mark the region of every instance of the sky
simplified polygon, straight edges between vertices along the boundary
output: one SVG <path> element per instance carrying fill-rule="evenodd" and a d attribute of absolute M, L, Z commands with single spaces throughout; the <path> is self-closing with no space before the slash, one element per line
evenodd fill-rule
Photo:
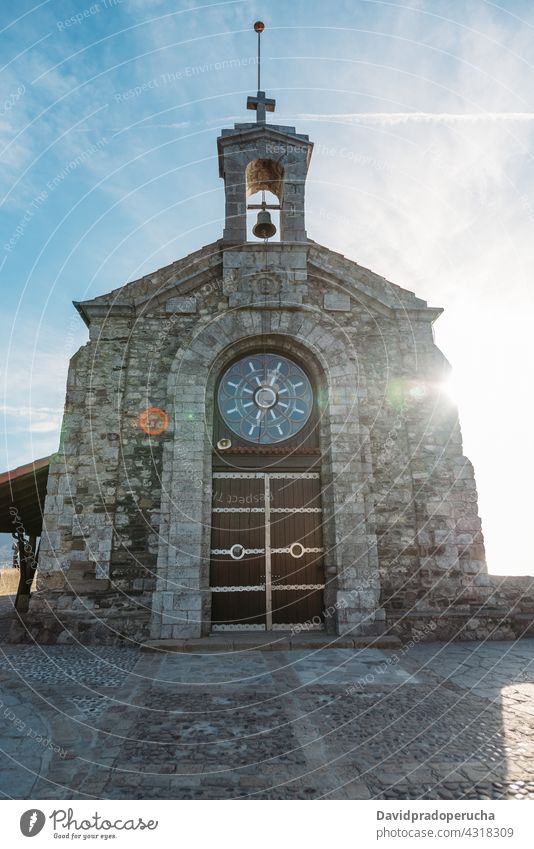
<path fill-rule="evenodd" d="M 276 122 L 294 125 L 316 142 L 306 189 L 307 235 L 446 310 L 435 325 L 436 341 L 453 367 L 448 389 L 459 406 L 465 452 L 475 465 L 489 570 L 495 574 L 534 574 L 528 531 L 532 524 L 534 462 L 531 441 L 534 383 L 531 318 L 534 257 L 534 69 L 531 62 L 534 31 L 534 4 L 529 0 L 380 2 L 376 0 L 293 0 L 198 2 L 159 0 L 98 0 L 87 2 L 4 0 L 0 10 L 0 265 L 3 361 L 1 471 L 57 450 L 69 357 L 87 340 L 87 332 L 71 303 L 107 292 L 221 237 L 223 225 L 223 187 L 217 169 L 216 138 L 220 129 L 251 118 L 244 105 L 256 87 L 254 20 L 264 19 L 262 85 L 277 101 Z"/>

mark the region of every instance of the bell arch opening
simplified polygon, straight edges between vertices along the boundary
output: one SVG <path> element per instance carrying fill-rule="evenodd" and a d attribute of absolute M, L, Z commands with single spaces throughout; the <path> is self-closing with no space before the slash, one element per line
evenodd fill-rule
<path fill-rule="evenodd" d="M 250 199 L 250 204 L 259 207 L 264 202 L 269 206 L 278 206 L 278 199 L 276 195 L 269 191 L 262 190 L 254 195 Z M 257 242 L 261 237 L 254 233 L 253 229 L 258 222 L 258 214 L 261 210 L 257 209 L 247 209 L 247 215 L 246 219 L 247 227 L 247 241 Z M 279 242 L 281 239 L 281 227 L 280 210 L 276 209 L 267 209 L 271 223 L 276 227 L 276 232 L 271 236 L 269 236 L 269 242 Z"/>
<path fill-rule="evenodd" d="M 246 196 L 248 198 L 260 191 L 266 191 L 270 192 L 276 196 L 279 202 L 282 202 L 283 189 L 284 171 L 283 167 L 279 163 L 272 159 L 257 159 L 248 163 L 245 174 L 246 182 Z"/>
<path fill-rule="evenodd" d="M 281 240 L 281 218 L 279 209 L 269 209 L 263 212 L 258 208 L 263 202 L 269 207 L 278 207 L 282 205 L 283 191 L 284 169 L 279 163 L 271 159 L 257 159 L 248 163 L 245 171 L 246 195 L 248 201 L 247 208 L 247 241 L 253 241 L 263 237 L 253 232 L 253 229 L 259 220 L 258 214 L 269 219 L 276 229 L 275 233 L 266 237 L 272 242 L 277 242 Z M 249 204 L 257 208 L 249 209 Z"/>

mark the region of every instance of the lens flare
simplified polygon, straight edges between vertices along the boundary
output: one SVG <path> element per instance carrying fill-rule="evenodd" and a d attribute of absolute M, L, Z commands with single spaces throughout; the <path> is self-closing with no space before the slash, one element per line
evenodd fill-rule
<path fill-rule="evenodd" d="M 149 436 L 156 436 L 162 434 L 167 428 L 169 424 L 169 418 L 167 413 L 159 407 L 151 407 L 144 410 L 139 416 L 138 423 L 140 428 Z"/>

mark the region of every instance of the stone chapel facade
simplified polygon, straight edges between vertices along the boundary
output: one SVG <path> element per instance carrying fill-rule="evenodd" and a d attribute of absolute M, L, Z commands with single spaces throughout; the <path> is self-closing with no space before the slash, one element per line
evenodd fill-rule
<path fill-rule="evenodd" d="M 378 275 L 306 238 L 305 187 L 313 146 L 306 135 L 265 121 L 265 110 L 257 110 L 257 121 L 222 131 L 218 141 L 219 169 L 225 185 L 225 226 L 221 240 L 106 295 L 76 304 L 91 336 L 70 362 L 61 447 L 51 461 L 38 570 L 38 591 L 32 597 L 27 621 L 32 632 L 46 642 L 66 633 L 84 641 L 159 640 L 206 636 L 216 630 L 316 630 L 353 636 L 424 631 L 425 623 L 441 623 L 437 633 L 448 637 L 471 611 L 486 603 L 492 591 L 486 568 L 473 468 L 463 453 L 457 412 L 439 388 L 449 366 L 434 342 L 432 326 L 442 311 Z M 266 189 L 279 200 L 280 241 L 247 241 L 247 198 Z"/>

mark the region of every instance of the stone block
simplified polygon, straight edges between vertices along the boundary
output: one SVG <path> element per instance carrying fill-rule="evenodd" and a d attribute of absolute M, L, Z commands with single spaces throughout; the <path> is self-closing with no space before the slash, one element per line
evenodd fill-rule
<path fill-rule="evenodd" d="M 323 300 L 324 309 L 331 311 L 335 311 L 350 312 L 351 308 L 351 303 L 350 296 L 346 294 L 338 292 L 332 292 L 328 293 L 325 293 Z"/>
<path fill-rule="evenodd" d="M 165 310 L 167 313 L 180 314 L 196 314 L 198 306 L 196 297 L 192 296 L 190 297 L 173 297 L 166 301 L 165 306 Z"/>

